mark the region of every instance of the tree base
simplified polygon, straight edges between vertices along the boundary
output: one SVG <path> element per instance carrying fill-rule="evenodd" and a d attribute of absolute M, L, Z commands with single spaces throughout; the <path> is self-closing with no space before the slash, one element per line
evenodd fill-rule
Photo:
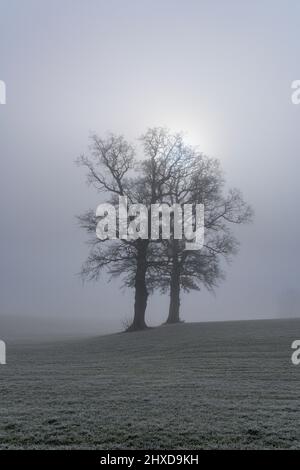
<path fill-rule="evenodd" d="M 184 323 L 184 320 L 178 319 L 176 319 L 172 320 L 174 319 L 169 320 L 169 319 L 163 324 L 166 325 L 175 324 L 179 324 Z"/>
<path fill-rule="evenodd" d="M 143 331 L 151 328 L 146 325 L 147 324 L 141 325 L 137 325 L 133 324 L 126 328 L 125 331 L 126 333 L 139 331 Z"/>

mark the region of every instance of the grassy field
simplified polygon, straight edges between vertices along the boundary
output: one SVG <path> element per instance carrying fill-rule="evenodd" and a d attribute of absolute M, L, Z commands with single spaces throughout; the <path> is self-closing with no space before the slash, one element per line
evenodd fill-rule
<path fill-rule="evenodd" d="M 77 341 L 7 345 L 7 366 L 0 366 L 0 448 L 33 448 L 37 449 L 50 448 L 117 449 L 142 448 L 181 449 L 218 448 L 300 448 L 300 368 L 291 364 L 291 344 L 294 339 L 300 339 L 300 320 L 268 320 L 258 321 L 185 324 L 161 327 L 140 333 L 119 334 Z"/>

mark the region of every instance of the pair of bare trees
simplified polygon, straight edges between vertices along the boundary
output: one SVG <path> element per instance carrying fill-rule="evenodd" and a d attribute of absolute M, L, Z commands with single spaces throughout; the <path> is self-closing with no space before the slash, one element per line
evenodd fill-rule
<path fill-rule="evenodd" d="M 121 136 L 111 135 L 103 139 L 96 135 L 91 136 L 90 154 L 79 157 L 78 163 L 87 169 L 87 180 L 98 192 L 106 195 L 106 201 L 118 208 L 119 197 L 126 197 L 130 204 L 143 204 L 148 210 L 148 237 L 140 237 L 126 240 L 118 237 L 119 223 L 119 215 L 117 210 L 117 238 L 101 240 L 96 237 L 96 228 L 98 220 L 94 211 L 90 210 L 79 217 L 80 225 L 91 235 L 90 252 L 81 272 L 83 278 L 89 280 L 98 280 L 101 272 L 106 271 L 110 277 L 122 277 L 123 285 L 134 288 L 135 294 L 133 319 L 128 331 L 141 330 L 146 328 L 145 316 L 148 296 L 154 289 L 171 294 L 167 323 L 175 323 L 180 321 L 180 293 L 182 289 L 187 292 L 197 290 L 204 286 L 212 291 L 223 277 L 221 266 L 221 258 L 229 259 L 236 252 L 238 243 L 230 228 L 231 224 L 239 224 L 249 222 L 252 216 L 252 210 L 244 201 L 240 192 L 236 190 L 225 191 L 225 183 L 218 161 L 201 154 L 198 149 L 186 144 L 181 134 L 174 134 L 164 128 L 151 128 L 140 139 L 142 157 L 138 155 L 136 149 Z M 154 204 L 166 205 L 171 208 L 175 204 L 182 206 L 186 204 L 204 204 L 205 243 L 201 250 L 185 250 L 185 238 L 176 239 L 172 230 L 169 239 L 151 239 L 151 211 Z M 170 210 L 170 220 L 172 226 L 172 210 Z"/>

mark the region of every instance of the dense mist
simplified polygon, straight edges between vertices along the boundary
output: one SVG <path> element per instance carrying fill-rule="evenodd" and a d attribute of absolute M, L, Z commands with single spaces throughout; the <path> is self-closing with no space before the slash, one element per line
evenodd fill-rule
<path fill-rule="evenodd" d="M 228 275 L 214 295 L 203 290 L 182 296 L 182 318 L 188 322 L 294 317 L 300 316 L 299 265 L 298 244 L 300 224 L 297 216 L 299 197 L 300 107 L 291 102 L 291 83 L 299 77 L 300 42 L 296 40 L 299 31 L 300 3 L 291 0 L 287 9 L 283 2 L 272 1 L 244 3 L 233 1 L 221 2 L 125 1 L 34 1 L 0 0 L 0 79 L 6 83 L 6 104 L 0 106 L 0 177 L 1 239 L 0 328 L 20 333 L 27 318 L 44 325 L 37 331 L 48 332 L 70 331 L 75 334 L 100 334 L 122 330 L 122 322 L 132 315 L 133 291 L 122 290 L 119 281 L 108 282 L 104 274 L 98 282 L 83 284 L 78 274 L 88 252 L 85 233 L 79 227 L 75 216 L 89 208 L 96 209 L 102 197 L 85 184 L 85 171 L 74 164 L 75 159 L 88 148 L 89 135 L 93 132 L 103 135 L 109 131 L 122 134 L 133 143 L 150 126 L 166 126 L 172 130 L 185 132 L 187 140 L 207 154 L 220 159 L 228 185 L 240 188 L 255 212 L 253 224 L 235 228 L 241 249 L 230 265 L 224 266 Z M 165 322 L 169 297 L 157 294 L 149 298 L 147 321 L 151 326 Z"/>

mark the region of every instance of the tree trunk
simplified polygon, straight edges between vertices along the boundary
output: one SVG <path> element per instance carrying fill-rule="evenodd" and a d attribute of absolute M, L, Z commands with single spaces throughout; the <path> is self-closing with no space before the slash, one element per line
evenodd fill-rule
<path fill-rule="evenodd" d="M 176 242 L 173 247 L 174 248 L 173 253 L 173 260 L 171 276 L 170 285 L 170 296 L 169 313 L 168 318 L 166 322 L 168 324 L 179 323 L 180 321 L 179 313 L 180 309 L 180 269 L 177 250 L 176 247 Z M 173 243 L 177 241 L 175 239 Z"/>
<path fill-rule="evenodd" d="M 131 325 L 127 331 L 136 331 L 146 329 L 147 327 L 145 320 L 145 316 L 148 296 L 148 293 L 146 284 L 147 256 L 148 240 L 144 240 L 140 239 L 138 242 L 137 266 L 135 280 L 135 292 L 134 313 L 134 317 L 133 321 Z"/>

